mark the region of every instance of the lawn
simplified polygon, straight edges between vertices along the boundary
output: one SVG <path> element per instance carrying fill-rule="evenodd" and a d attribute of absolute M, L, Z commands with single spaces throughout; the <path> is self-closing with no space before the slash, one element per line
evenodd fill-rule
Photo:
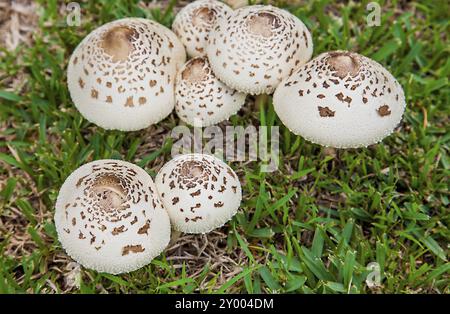
<path fill-rule="evenodd" d="M 171 130 L 181 122 L 175 113 L 160 123 L 140 132 L 106 131 L 83 119 L 71 101 L 66 84 L 66 67 L 71 53 L 84 36 L 101 24 L 120 18 L 130 16 L 150 18 L 170 27 L 176 13 L 186 1 L 155 1 L 146 3 L 136 0 L 110 1 L 80 1 L 82 13 L 80 26 L 68 26 L 62 0 L 32 1 L 18 1 L 23 9 L 2 4 L 0 20 L 0 293 L 218 293 L 450 293 L 450 266 L 448 262 L 449 230 L 449 100 L 450 48 L 448 44 L 450 7 L 448 1 L 380 1 L 381 13 L 380 26 L 367 25 L 367 3 L 336 1 L 271 1 L 299 17 L 310 29 L 314 39 L 314 56 L 329 50 L 344 49 L 358 52 L 380 62 L 399 80 L 406 94 L 407 108 L 403 120 L 394 133 L 379 144 L 361 149 L 338 150 L 322 148 L 290 133 L 275 115 L 270 97 L 255 110 L 254 97 L 248 97 L 246 106 L 229 121 L 220 125 L 280 126 L 280 168 L 274 173 L 260 172 L 260 162 L 230 163 L 241 179 L 244 198 L 239 213 L 223 227 L 205 235 L 182 235 L 165 252 L 144 268 L 128 274 L 113 276 L 81 268 L 66 255 L 58 242 L 53 219 L 54 207 L 59 188 L 70 173 L 88 161 L 109 158 L 127 160 L 143 167 L 153 178 L 164 163 L 171 159 Z M 369 287 L 365 279 L 375 278 L 368 264 L 380 267 L 380 281 Z M 14 30 L 18 23 L 23 28 Z"/>

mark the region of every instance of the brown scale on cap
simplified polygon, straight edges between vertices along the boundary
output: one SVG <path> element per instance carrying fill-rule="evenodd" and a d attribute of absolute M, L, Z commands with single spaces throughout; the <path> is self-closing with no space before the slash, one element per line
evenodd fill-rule
<path fill-rule="evenodd" d="M 80 78 L 78 79 L 80 80 L 78 80 L 80 88 L 83 89 L 85 85 L 84 81 Z"/>
<path fill-rule="evenodd" d="M 123 226 L 113 228 L 112 232 L 111 232 L 114 236 L 127 231 L 127 228 L 126 230 L 124 225 L 121 225 Z"/>
<path fill-rule="evenodd" d="M 133 96 L 131 96 L 127 98 L 125 103 L 124 106 L 127 107 L 134 107 Z"/>
<path fill-rule="evenodd" d="M 138 234 L 148 234 L 148 232 L 150 228 L 150 223 L 148 220 L 140 229 L 139 227 Z"/>
<path fill-rule="evenodd" d="M 321 117 L 334 117 L 335 115 L 335 111 L 333 111 L 328 107 L 324 107 L 318 106 L 319 113 Z"/>
<path fill-rule="evenodd" d="M 131 253 L 140 253 L 145 251 L 145 248 L 142 247 L 142 245 L 128 245 L 122 248 L 122 256 L 125 256 Z"/>
<path fill-rule="evenodd" d="M 380 107 L 377 110 L 378 114 L 382 117 L 388 116 L 392 114 L 391 113 L 390 109 L 388 105 L 384 105 Z"/>
<path fill-rule="evenodd" d="M 197 216 L 193 218 L 192 217 L 191 221 L 195 222 L 204 218 L 200 216 Z"/>

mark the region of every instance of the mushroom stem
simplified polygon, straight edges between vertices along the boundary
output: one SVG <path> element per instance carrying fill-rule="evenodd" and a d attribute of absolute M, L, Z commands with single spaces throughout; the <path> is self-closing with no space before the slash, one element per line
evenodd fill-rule
<path fill-rule="evenodd" d="M 255 111 L 260 111 L 264 109 L 267 105 L 266 104 L 268 100 L 268 95 L 264 93 L 264 94 L 257 95 L 255 99 Z"/>
<path fill-rule="evenodd" d="M 178 231 L 173 228 L 172 227 L 171 233 L 171 237 L 168 247 L 170 247 L 174 245 L 177 241 L 179 238 L 181 234 L 181 231 Z"/>

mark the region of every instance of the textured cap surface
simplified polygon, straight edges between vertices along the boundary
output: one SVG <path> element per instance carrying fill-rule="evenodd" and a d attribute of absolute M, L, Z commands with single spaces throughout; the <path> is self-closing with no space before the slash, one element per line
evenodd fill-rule
<path fill-rule="evenodd" d="M 223 225 L 235 215 L 240 205 L 242 194 L 239 178 L 229 166 L 214 156 L 202 154 L 189 154 L 185 155 L 179 155 L 164 165 L 155 178 L 157 188 L 165 207 L 169 214 L 172 225 L 177 230 L 188 233 L 205 233 Z"/>
<path fill-rule="evenodd" d="M 222 2 L 213 0 L 197 0 L 199 1 L 194 1 L 183 7 L 177 15 L 172 26 L 174 33 L 180 38 L 181 42 L 185 45 L 188 55 L 192 57 L 201 56 L 205 55 L 205 48 L 209 37 L 209 33 L 217 20 L 222 19 L 232 13 L 232 9 Z"/>
<path fill-rule="evenodd" d="M 224 83 L 232 88 L 245 93 L 253 94 L 272 93 L 281 81 L 292 74 L 293 70 L 308 61 L 311 57 L 313 49 L 313 43 L 310 33 L 304 24 L 296 17 L 284 10 L 269 6 L 256 5 L 242 8 L 235 11 L 228 17 L 217 22 L 210 34 L 206 51 L 214 73 Z"/>
<path fill-rule="evenodd" d="M 227 119 L 238 111 L 245 102 L 246 95 L 228 87 L 217 79 L 211 69 L 208 61 L 206 57 L 199 57 L 189 60 L 178 74 L 176 82 L 176 103 L 175 108 L 178 115 L 182 120 L 191 125 L 199 127 L 204 127 L 216 124 Z"/>
<path fill-rule="evenodd" d="M 80 43 L 73 53 L 69 61 L 67 77 L 70 94 L 76 107 L 86 119 L 106 129 L 117 129 L 125 131 L 139 130 L 160 121 L 170 114 L 174 107 L 174 86 L 177 69 L 185 62 L 185 51 L 183 46 L 172 31 L 153 21 L 137 18 L 127 18 L 105 24 L 92 32 Z"/>
<path fill-rule="evenodd" d="M 61 188 L 57 199 L 54 219 L 59 239 L 63 247 L 70 256 L 85 267 L 101 272 L 105 272 L 114 274 L 133 271 L 151 262 L 153 258 L 159 255 L 168 244 L 170 239 L 170 225 L 169 218 L 158 196 L 155 185 L 150 177 L 144 170 L 137 166 L 127 162 L 116 160 L 100 160 L 83 165 L 72 173 L 66 180 Z"/>
<path fill-rule="evenodd" d="M 391 133 L 401 120 L 406 104 L 403 89 L 394 77 L 383 67 L 377 62 L 356 53 L 344 51 L 325 52 L 301 67 L 278 87 L 274 95 L 274 108 L 281 120 L 292 132 L 321 145 L 339 148 L 353 148 L 371 145 L 378 142 Z"/>

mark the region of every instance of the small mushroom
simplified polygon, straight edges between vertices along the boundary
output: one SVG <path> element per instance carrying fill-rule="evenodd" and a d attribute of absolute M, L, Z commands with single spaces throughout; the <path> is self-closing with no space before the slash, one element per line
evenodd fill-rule
<path fill-rule="evenodd" d="M 105 24 L 92 32 L 80 43 L 73 53 L 69 61 L 67 77 L 70 94 L 76 107 L 86 119 L 106 129 L 116 129 L 126 131 L 138 130 L 159 122 L 172 112 L 174 105 L 174 89 L 176 73 L 186 60 L 185 49 L 172 31 L 153 21 L 137 18 L 127 18 Z"/>
<path fill-rule="evenodd" d="M 172 26 L 173 31 L 180 39 L 184 45 L 189 56 L 194 57 L 205 55 L 205 49 L 208 39 L 210 31 L 216 22 L 217 20 L 225 18 L 232 13 L 232 9 L 224 3 L 214 0 L 198 0 L 190 3 L 180 10 L 180 11 L 176 16 Z"/>
<path fill-rule="evenodd" d="M 238 177 L 230 167 L 214 156 L 202 154 L 188 154 L 186 155 L 179 155 L 164 165 L 157 175 L 155 181 L 159 194 L 168 213 L 174 229 L 186 233 L 205 233 L 222 226 L 234 216 L 239 208 L 242 197 L 241 186 Z"/>
<path fill-rule="evenodd" d="M 182 120 L 191 125 L 199 127 L 204 127 L 216 124 L 227 119 L 238 111 L 245 102 L 246 95 L 231 89 L 217 79 L 211 69 L 207 57 L 198 57 L 188 61 L 178 74 L 176 82 L 176 103 L 175 108 L 178 115 Z"/>
<path fill-rule="evenodd" d="M 294 133 L 301 136 L 314 143 L 337 148 L 353 148 L 366 146 L 377 143 L 390 134 L 400 122 L 406 106 L 404 94 L 402 87 L 392 75 L 378 63 L 357 53 L 345 51 L 334 51 L 324 53 L 296 70 L 294 74 L 280 84 L 274 95 L 274 109 L 283 123 Z"/>
<path fill-rule="evenodd" d="M 211 31 L 206 49 L 208 58 L 214 73 L 221 81 L 232 88 L 242 92 L 255 95 L 272 93 L 281 81 L 290 75 L 294 69 L 307 62 L 311 57 L 313 49 L 313 42 L 309 31 L 299 19 L 287 11 L 272 6 L 254 5 L 235 10 L 230 17 L 218 21 Z"/>
<path fill-rule="evenodd" d="M 152 259 L 160 254 L 168 244 L 170 239 L 170 223 L 169 218 L 158 196 L 155 185 L 151 177 L 141 168 L 130 163 L 118 160 L 98 160 L 84 165 L 73 172 L 66 180 L 62 186 L 57 197 L 55 214 L 54 218 L 59 240 L 66 251 L 72 258 L 85 267 L 101 272 L 116 274 L 133 271 L 149 263 Z"/>

